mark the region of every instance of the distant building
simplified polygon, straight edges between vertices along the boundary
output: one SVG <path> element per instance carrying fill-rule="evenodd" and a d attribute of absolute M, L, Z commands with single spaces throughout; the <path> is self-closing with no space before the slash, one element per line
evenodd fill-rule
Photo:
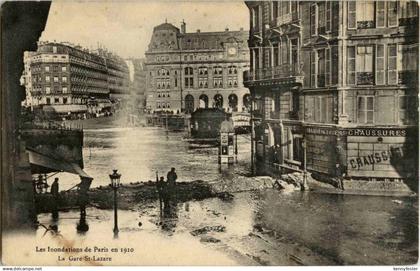
<path fill-rule="evenodd" d="M 245 84 L 250 90 L 255 101 L 253 119 L 255 138 L 256 156 L 260 169 L 268 170 L 285 169 L 302 169 L 305 164 L 309 171 L 335 176 L 337 164 L 349 178 L 380 179 L 396 179 L 415 178 L 418 167 L 418 7 L 415 1 L 246 1 L 250 14 L 249 42 L 251 57 L 251 68 L 245 79 Z"/>
<path fill-rule="evenodd" d="M 180 29 L 169 23 L 165 23 L 155 27 L 146 55 L 147 80 L 146 89 L 146 105 L 148 110 L 152 112 L 160 112 L 164 111 L 176 113 L 183 112 L 190 113 L 199 108 L 222 108 L 227 111 L 241 111 L 249 109 L 249 90 L 243 87 L 242 73 L 249 68 L 249 52 L 247 43 L 248 31 L 231 31 L 227 29 L 222 32 L 202 32 L 198 30 L 193 33 L 186 33 L 186 26 L 184 22 Z"/>
<path fill-rule="evenodd" d="M 133 109 L 138 112 L 142 112 L 145 108 L 145 101 L 146 79 L 146 74 L 144 62 L 144 59 L 127 59 L 126 61 L 129 71 L 130 80 L 129 83 L 129 90 L 130 96 L 129 94 L 130 99 L 129 103 Z"/>
<path fill-rule="evenodd" d="M 37 52 L 26 52 L 24 57 L 25 69 L 23 76 L 27 94 L 24 106 L 41 108 L 46 111 L 51 111 L 61 114 L 79 114 L 90 113 L 94 114 L 104 110 L 109 110 L 111 106 L 110 94 L 117 93 L 128 93 L 128 70 L 126 66 L 124 69 L 125 61 L 120 62 L 118 57 L 106 53 L 102 50 L 100 55 L 78 46 L 67 43 L 45 42 L 39 42 Z M 124 82 L 125 77 L 127 82 Z"/>

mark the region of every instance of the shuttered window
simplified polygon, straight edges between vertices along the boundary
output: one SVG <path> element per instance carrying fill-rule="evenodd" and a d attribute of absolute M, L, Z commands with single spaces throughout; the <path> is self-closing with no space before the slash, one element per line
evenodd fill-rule
<path fill-rule="evenodd" d="M 348 1 L 348 28 L 351 29 L 356 29 L 356 1 Z"/>
<path fill-rule="evenodd" d="M 331 47 L 331 71 L 334 71 L 332 72 L 331 73 L 331 84 L 333 85 L 338 84 L 338 46 L 335 45 Z"/>
<path fill-rule="evenodd" d="M 388 84 L 392 84 L 393 85 L 397 84 L 397 48 L 396 44 L 389 44 L 388 47 Z"/>
<path fill-rule="evenodd" d="M 377 85 L 381 85 L 385 84 L 385 54 L 384 45 L 382 44 L 377 44 L 376 47 L 376 72 L 375 81 Z"/>
<path fill-rule="evenodd" d="M 356 72 L 356 57 L 355 59 L 356 54 L 355 50 L 356 50 L 355 46 L 349 46 L 347 49 L 347 56 L 348 62 L 347 69 L 347 82 L 349 85 L 353 85 L 355 84 Z"/>
<path fill-rule="evenodd" d="M 329 86 L 330 85 L 331 71 L 331 52 L 330 48 L 326 48 L 325 51 L 325 86 Z"/>
<path fill-rule="evenodd" d="M 326 1 L 326 31 L 328 34 L 331 30 L 332 13 L 332 1 Z"/>
<path fill-rule="evenodd" d="M 311 36 L 316 36 L 317 34 L 317 27 L 318 29 L 317 20 L 317 8 L 316 4 L 312 4 L 310 7 L 310 32 Z"/>
<path fill-rule="evenodd" d="M 377 2 L 376 3 L 376 27 L 385 27 L 385 21 L 386 17 L 385 8 L 385 2 L 383 1 L 379 1 Z"/>
<path fill-rule="evenodd" d="M 398 2 L 396 1 L 389 1 L 388 3 L 387 1 L 388 9 L 387 7 L 388 13 L 388 25 L 389 27 L 393 27 L 398 26 Z"/>
<path fill-rule="evenodd" d="M 316 78 L 317 74 L 316 73 L 316 53 L 315 51 L 311 51 L 310 58 L 311 67 L 310 69 L 311 83 L 311 87 L 315 88 L 316 86 Z"/>

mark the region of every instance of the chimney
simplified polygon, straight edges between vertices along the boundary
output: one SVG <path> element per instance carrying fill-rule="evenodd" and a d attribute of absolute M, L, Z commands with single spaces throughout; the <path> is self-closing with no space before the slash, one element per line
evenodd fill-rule
<path fill-rule="evenodd" d="M 200 33 L 202 31 L 199 29 L 197 29 L 197 33 Z"/>
<path fill-rule="evenodd" d="M 241 26 L 240 31 L 244 31 L 244 28 L 242 27 Z"/>
<path fill-rule="evenodd" d="M 184 20 L 183 20 L 181 24 L 181 34 L 185 34 L 186 32 L 186 24 Z"/>
<path fill-rule="evenodd" d="M 229 31 L 229 28 L 226 27 L 225 30 L 226 32 Z"/>

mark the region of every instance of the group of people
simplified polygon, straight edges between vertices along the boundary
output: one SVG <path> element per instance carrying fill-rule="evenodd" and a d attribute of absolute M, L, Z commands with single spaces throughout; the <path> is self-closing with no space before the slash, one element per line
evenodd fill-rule
<path fill-rule="evenodd" d="M 160 209 L 167 210 L 170 208 L 170 202 L 173 201 L 176 195 L 176 185 L 177 175 L 175 169 L 176 168 L 171 168 L 171 170 L 167 173 L 167 177 L 166 182 L 163 176 L 159 177 L 157 171 L 156 173 L 157 185 L 156 183 L 158 195 L 159 197 Z"/>

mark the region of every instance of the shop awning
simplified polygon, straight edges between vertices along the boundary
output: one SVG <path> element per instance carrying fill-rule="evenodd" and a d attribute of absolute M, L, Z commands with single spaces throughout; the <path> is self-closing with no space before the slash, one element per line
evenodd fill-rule
<path fill-rule="evenodd" d="M 29 155 L 29 161 L 32 169 L 34 169 L 32 173 L 34 174 L 38 173 L 53 172 L 66 172 L 78 175 L 81 177 L 85 178 L 94 179 L 90 176 L 85 172 L 84 172 L 78 164 L 62 160 L 59 160 L 55 158 L 45 155 L 39 153 L 29 149 L 26 150 Z"/>

